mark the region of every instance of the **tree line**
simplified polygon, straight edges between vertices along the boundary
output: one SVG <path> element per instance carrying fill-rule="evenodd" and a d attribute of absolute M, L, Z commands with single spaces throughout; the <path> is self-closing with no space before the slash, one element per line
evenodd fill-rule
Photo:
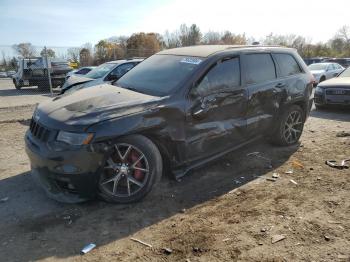
<path fill-rule="evenodd" d="M 278 45 L 290 47 L 297 49 L 300 55 L 305 58 L 314 57 L 350 57 L 350 26 L 344 26 L 336 31 L 333 38 L 325 42 L 321 42 L 313 44 L 311 40 L 299 35 L 290 34 L 288 35 L 277 35 L 272 33 L 261 39 L 256 39 L 252 37 L 248 37 L 244 34 L 238 34 L 228 31 L 219 32 L 213 31 L 202 33 L 199 27 L 195 23 L 189 26 L 182 24 L 179 29 L 172 32 L 166 31 L 163 35 L 156 33 L 144 33 L 146 32 L 135 33 L 130 36 L 117 36 L 101 40 L 94 46 L 89 43 L 85 44 L 80 47 L 72 48 L 67 49 L 67 53 L 65 58 L 73 62 L 79 62 L 81 66 L 92 65 L 98 65 L 107 61 L 132 57 L 147 57 L 159 51 L 164 49 L 180 47 L 203 44 L 206 45 L 220 44 L 237 45 L 255 44 L 260 43 L 266 45 Z M 17 54 L 23 57 L 31 57 L 39 55 L 45 55 L 43 50 L 38 54 L 34 46 L 29 43 L 21 43 L 12 46 Z M 50 57 L 56 57 L 56 52 L 52 49 L 48 48 L 46 54 Z M 7 62 L 3 53 L 3 64 L 10 63 L 14 63 L 13 59 Z"/>

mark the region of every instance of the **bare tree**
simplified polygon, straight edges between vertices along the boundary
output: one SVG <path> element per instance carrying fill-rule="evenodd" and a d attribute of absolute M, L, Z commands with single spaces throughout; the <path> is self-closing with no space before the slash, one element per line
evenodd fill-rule
<path fill-rule="evenodd" d="M 223 35 L 218 32 L 210 31 L 206 33 L 205 34 L 203 38 L 203 43 L 206 44 L 210 44 L 208 45 L 215 44 L 221 44 L 222 42 L 221 40 L 222 36 Z"/>
<path fill-rule="evenodd" d="M 222 37 L 221 36 L 221 41 L 223 44 L 238 45 L 243 45 L 247 44 L 247 39 L 245 35 L 246 34 L 240 34 L 236 35 L 232 33 L 229 31 L 225 31 Z"/>
<path fill-rule="evenodd" d="M 82 48 L 72 47 L 67 50 L 68 58 L 73 62 L 77 62 L 75 63 L 79 62 L 79 58 L 80 50 Z"/>
<path fill-rule="evenodd" d="M 56 55 L 55 56 L 55 51 L 52 49 L 48 48 L 46 49 L 46 54 L 45 52 L 45 47 L 40 53 L 40 54 L 42 57 L 46 55 L 47 54 L 48 57 L 54 58 Z"/>
<path fill-rule="evenodd" d="M 350 44 L 350 26 L 345 25 L 339 29 L 336 35 L 337 37 L 342 39 L 346 41 L 347 44 Z"/>
<path fill-rule="evenodd" d="M 17 44 L 13 45 L 13 49 L 20 55 L 25 58 L 29 58 L 35 56 L 36 52 L 35 53 L 35 49 L 31 43 L 19 43 L 21 44 Z"/>
<path fill-rule="evenodd" d="M 7 66 L 7 62 L 6 58 L 5 53 L 4 51 L 0 52 L 2 53 L 2 60 L 1 65 L 5 66 L 6 67 Z"/>
<path fill-rule="evenodd" d="M 165 47 L 168 48 L 173 48 L 180 47 L 181 45 L 181 41 L 179 36 L 179 32 L 177 31 L 170 33 L 168 30 L 164 33 L 163 38 L 165 43 Z"/>
<path fill-rule="evenodd" d="M 83 66 L 88 66 L 93 64 L 93 59 L 91 54 L 91 50 L 87 48 L 83 48 L 80 50 L 79 57 L 80 65 Z"/>
<path fill-rule="evenodd" d="M 182 47 L 183 46 L 189 46 L 199 44 L 202 36 L 199 27 L 195 24 L 193 24 L 189 27 L 188 28 L 186 24 L 182 24 L 180 27 L 180 35 L 179 35 Z"/>

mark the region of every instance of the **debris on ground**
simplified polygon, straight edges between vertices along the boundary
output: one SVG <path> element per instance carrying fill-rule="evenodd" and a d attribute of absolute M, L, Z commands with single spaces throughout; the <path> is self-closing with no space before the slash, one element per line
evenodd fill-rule
<path fill-rule="evenodd" d="M 350 132 L 345 131 L 341 131 L 337 133 L 336 136 L 337 137 L 349 137 L 350 136 Z"/>
<path fill-rule="evenodd" d="M 192 248 L 193 252 L 198 253 L 202 253 L 204 250 L 202 248 L 198 247 L 194 247 Z"/>
<path fill-rule="evenodd" d="M 221 241 L 225 242 L 230 241 L 232 239 L 230 238 L 226 238 Z"/>
<path fill-rule="evenodd" d="M 265 160 L 267 162 L 268 162 L 269 165 L 267 166 L 270 168 L 272 168 L 272 160 L 266 157 L 262 156 L 260 152 L 250 152 L 252 153 L 248 153 L 247 156 L 251 156 Z"/>
<path fill-rule="evenodd" d="M 276 178 L 276 179 L 280 177 L 281 176 L 277 173 L 273 173 L 272 176 L 272 178 Z"/>
<path fill-rule="evenodd" d="M 290 182 L 296 185 L 298 185 L 298 183 L 292 179 L 290 179 Z"/>
<path fill-rule="evenodd" d="M 289 170 L 284 173 L 286 174 L 293 174 L 293 170 Z"/>
<path fill-rule="evenodd" d="M 274 182 L 278 181 L 276 180 L 278 179 L 274 178 L 267 177 L 266 180 Z"/>
<path fill-rule="evenodd" d="M 338 257 L 338 259 L 344 259 L 345 260 L 350 258 L 349 255 L 345 255 L 339 254 Z"/>
<path fill-rule="evenodd" d="M 91 243 L 87 245 L 81 250 L 81 254 L 85 254 L 89 252 L 96 247 L 96 244 L 92 243 Z"/>
<path fill-rule="evenodd" d="M 347 169 L 350 167 L 346 163 L 350 161 L 350 159 L 345 159 L 340 162 L 340 164 L 338 164 L 336 160 L 329 160 L 325 161 L 325 164 L 333 168 L 342 169 Z"/>
<path fill-rule="evenodd" d="M 165 254 L 169 255 L 174 251 L 172 249 L 168 248 L 164 248 L 162 249 Z"/>
<path fill-rule="evenodd" d="M 273 244 L 280 241 L 284 240 L 286 237 L 283 235 L 274 235 L 273 237 L 272 235 L 271 243 Z"/>
<path fill-rule="evenodd" d="M 0 203 L 3 203 L 9 200 L 9 197 L 5 197 L 1 199 L 0 198 Z"/>
<path fill-rule="evenodd" d="M 138 239 L 134 238 L 129 238 L 133 241 L 136 242 L 148 247 L 152 248 L 152 245 Z"/>
<path fill-rule="evenodd" d="M 324 235 L 324 239 L 327 241 L 330 241 L 330 237 L 326 235 Z"/>
<path fill-rule="evenodd" d="M 293 160 L 292 165 L 294 167 L 302 169 L 304 168 L 304 166 L 301 162 L 297 160 Z"/>

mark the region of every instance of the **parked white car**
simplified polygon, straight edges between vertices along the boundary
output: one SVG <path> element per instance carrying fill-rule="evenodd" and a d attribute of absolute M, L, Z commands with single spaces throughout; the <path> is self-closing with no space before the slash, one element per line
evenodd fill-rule
<path fill-rule="evenodd" d="M 95 66 L 85 66 L 87 67 L 82 67 L 78 69 L 73 70 L 67 73 L 66 75 L 66 79 L 67 79 L 73 75 L 79 75 L 77 76 L 85 75 L 91 71 L 91 70 L 95 68 Z"/>
<path fill-rule="evenodd" d="M 309 69 L 315 78 L 316 84 L 328 79 L 335 77 L 344 70 L 344 66 L 343 68 L 340 64 L 334 63 L 316 63 L 308 66 Z"/>

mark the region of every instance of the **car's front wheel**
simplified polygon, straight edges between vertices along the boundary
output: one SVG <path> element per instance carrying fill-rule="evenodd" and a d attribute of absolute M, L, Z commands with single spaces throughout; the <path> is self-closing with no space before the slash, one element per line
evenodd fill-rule
<path fill-rule="evenodd" d="M 133 135 L 119 139 L 107 157 L 106 161 L 99 179 L 99 193 L 102 198 L 108 202 L 121 203 L 128 203 L 137 201 L 143 198 L 161 178 L 162 170 L 162 157 L 156 145 L 149 139 L 141 135 Z"/>
<path fill-rule="evenodd" d="M 305 116 L 304 112 L 300 106 L 296 105 L 292 105 L 284 110 L 283 111 L 280 117 L 275 130 L 271 138 L 272 142 L 279 145 L 286 146 L 292 145 L 298 142 L 303 130 L 305 120 Z"/>

